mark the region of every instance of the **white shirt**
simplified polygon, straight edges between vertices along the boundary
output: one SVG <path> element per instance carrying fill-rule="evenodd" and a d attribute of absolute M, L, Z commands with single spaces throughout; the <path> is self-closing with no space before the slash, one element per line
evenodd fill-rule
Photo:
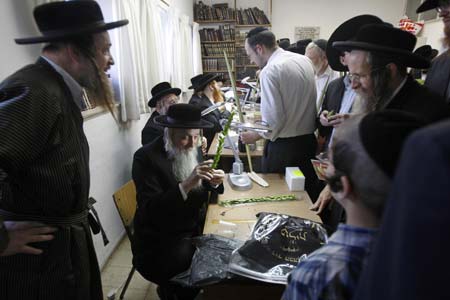
<path fill-rule="evenodd" d="M 261 93 L 261 110 L 262 120 L 266 122 L 273 132 L 262 135 L 269 140 L 274 141 L 278 138 L 282 138 L 293 137 L 313 133 L 315 129 L 315 120 L 317 112 L 315 103 L 316 99 L 316 90 L 313 67 L 307 57 L 278 48 L 271 56 L 266 65 L 262 70 L 260 75 Z"/>
<path fill-rule="evenodd" d="M 322 110 L 321 109 L 324 94 L 329 83 L 335 79 L 339 78 L 340 74 L 337 72 L 331 69 L 329 65 L 328 65 L 324 72 L 320 75 L 315 77 L 317 94 L 316 103 L 318 111 Z"/>

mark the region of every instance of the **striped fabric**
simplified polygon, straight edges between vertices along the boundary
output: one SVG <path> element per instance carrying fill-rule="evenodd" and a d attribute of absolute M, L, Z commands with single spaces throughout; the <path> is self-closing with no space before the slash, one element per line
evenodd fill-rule
<path fill-rule="evenodd" d="M 63 80 L 45 60 L 41 58 L 35 64 L 27 66 L 15 73 L 0 84 L 0 174 L 7 174 L 0 178 L 0 209 L 14 213 L 57 218 L 65 217 L 80 213 L 87 209 L 89 186 L 89 150 L 87 141 L 83 131 L 83 120 L 80 112 Z M 20 254 L 8 257 L 0 257 L 0 299 L 16 300 L 23 299 L 67 299 L 102 300 L 100 273 L 87 218 L 76 224 L 61 227 L 55 234 L 55 239 L 49 242 L 37 243 L 36 246 L 44 250 L 44 254 L 36 256 Z"/>

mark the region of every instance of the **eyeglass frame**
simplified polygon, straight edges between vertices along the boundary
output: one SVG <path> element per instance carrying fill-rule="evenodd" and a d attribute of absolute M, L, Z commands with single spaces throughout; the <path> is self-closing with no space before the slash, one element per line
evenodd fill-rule
<path fill-rule="evenodd" d="M 439 14 L 444 10 L 449 8 L 450 6 L 450 1 L 446 0 L 442 0 L 437 2 L 439 2 L 439 3 L 437 7 L 436 6 L 436 10 L 438 13 Z"/>
<path fill-rule="evenodd" d="M 370 76 L 375 72 L 379 71 L 385 68 L 387 66 L 382 66 L 384 67 L 375 68 L 371 70 L 368 74 L 363 74 L 363 75 L 351 73 L 349 72 L 347 75 L 351 83 L 354 79 L 355 80 L 359 83 L 360 83 L 361 78 L 365 78 Z"/>

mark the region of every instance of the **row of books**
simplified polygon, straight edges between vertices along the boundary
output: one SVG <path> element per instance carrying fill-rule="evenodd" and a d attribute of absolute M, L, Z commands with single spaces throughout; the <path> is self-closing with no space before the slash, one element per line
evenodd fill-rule
<path fill-rule="evenodd" d="M 256 7 L 252 8 L 244 9 L 241 9 L 237 10 L 237 23 L 240 24 L 245 25 L 266 24 L 270 24 L 270 22 L 267 17 L 263 11 Z"/>
<path fill-rule="evenodd" d="M 239 47 L 235 50 L 236 65 L 250 65 L 251 63 L 246 53 L 245 48 Z"/>
<path fill-rule="evenodd" d="M 202 57 L 209 56 L 222 56 L 224 55 L 223 51 L 225 51 L 226 52 L 228 56 L 234 56 L 235 52 L 235 47 L 233 43 L 225 43 L 221 44 L 202 44 Z"/>
<path fill-rule="evenodd" d="M 199 3 L 194 5 L 194 20 L 199 21 L 230 20 L 235 20 L 235 11 L 233 8 L 229 8 L 227 3 L 214 4 L 213 6 L 206 5 L 200 0 Z"/>
<path fill-rule="evenodd" d="M 208 28 L 200 29 L 199 32 L 201 41 L 234 41 L 234 36 L 235 32 L 233 28 L 229 25 L 220 25 L 218 29 L 212 28 Z"/>
<path fill-rule="evenodd" d="M 207 58 L 209 59 L 204 59 L 202 60 L 203 64 L 203 70 L 206 71 L 222 71 L 227 70 L 226 62 L 224 58 Z M 231 65 L 231 68 L 234 69 L 234 61 L 235 60 L 231 59 L 229 61 Z"/>

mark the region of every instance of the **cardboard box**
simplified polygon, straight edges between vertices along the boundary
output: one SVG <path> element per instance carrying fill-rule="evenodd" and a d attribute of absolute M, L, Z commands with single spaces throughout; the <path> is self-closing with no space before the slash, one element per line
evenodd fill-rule
<path fill-rule="evenodd" d="M 297 167 L 286 167 L 285 179 L 290 191 L 304 191 L 305 177 L 302 171 Z"/>

